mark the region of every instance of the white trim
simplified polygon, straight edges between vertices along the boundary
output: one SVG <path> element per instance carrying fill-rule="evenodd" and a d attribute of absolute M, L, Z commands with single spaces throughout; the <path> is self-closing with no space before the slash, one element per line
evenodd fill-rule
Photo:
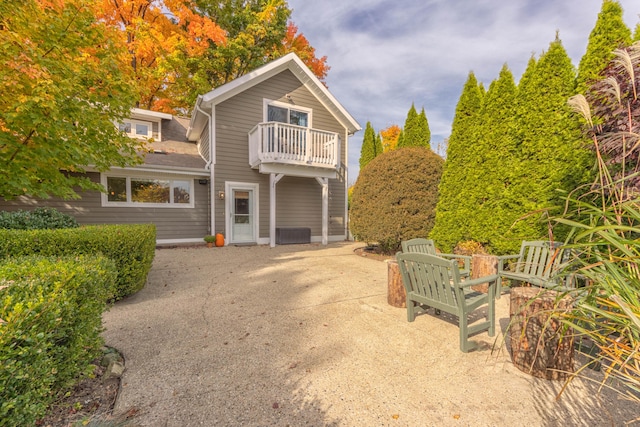
<path fill-rule="evenodd" d="M 158 121 L 162 119 L 169 120 L 173 120 L 173 115 L 166 113 L 158 112 L 144 109 L 136 108 L 132 108 L 131 112 L 131 116 L 141 117 L 143 119 L 154 121 Z"/>
<path fill-rule="evenodd" d="M 159 174 L 180 175 L 184 176 L 209 177 L 209 171 L 205 169 L 187 168 L 164 166 L 153 167 L 152 165 L 145 165 L 141 167 L 118 167 L 114 166 L 110 168 L 108 173 L 116 171 L 121 171 L 133 174 L 137 174 L 138 172 Z M 88 171 L 98 172 L 97 170 L 88 168 Z"/>
<path fill-rule="evenodd" d="M 202 243 L 204 246 L 204 242 L 203 238 L 185 238 L 183 239 L 157 239 L 156 242 L 157 245 L 182 244 L 189 243 Z"/>
<path fill-rule="evenodd" d="M 175 209 L 175 208 L 190 209 L 195 208 L 195 188 L 196 182 L 194 178 L 190 176 L 182 178 L 178 177 L 164 177 L 156 175 L 130 174 L 120 174 L 107 172 L 100 174 L 101 183 L 106 191 L 108 188 L 107 181 L 108 177 L 118 178 L 122 178 L 126 179 L 126 184 L 127 202 L 117 202 L 109 201 L 107 191 L 101 193 L 101 206 L 106 208 L 119 207 L 152 208 Z M 131 202 L 131 178 L 136 179 L 149 179 L 166 180 L 171 182 L 176 181 L 187 181 L 190 183 L 189 188 L 189 203 L 153 203 Z M 173 198 L 173 194 L 170 190 L 170 199 Z M 170 188 L 174 188 L 172 184 Z"/>
<path fill-rule="evenodd" d="M 227 181 L 225 184 L 225 236 L 227 236 L 225 243 L 233 244 L 250 243 L 256 243 L 259 239 L 259 214 L 260 208 L 259 185 L 258 183 L 237 182 L 231 181 Z M 232 199 L 232 189 L 249 190 L 253 191 L 253 231 L 254 241 L 238 241 L 232 240 L 233 235 L 232 230 L 231 215 L 232 211 L 231 207 Z"/>

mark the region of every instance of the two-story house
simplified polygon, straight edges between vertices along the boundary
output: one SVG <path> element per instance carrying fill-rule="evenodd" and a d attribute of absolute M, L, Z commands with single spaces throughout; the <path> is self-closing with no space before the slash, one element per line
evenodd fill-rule
<path fill-rule="evenodd" d="M 129 120 L 118 126 L 132 137 L 149 138 L 151 152 L 146 154 L 144 164 L 127 168 L 113 168 L 106 173 L 88 172 L 91 179 L 102 183 L 107 192 L 81 192 L 79 200 L 37 200 L 24 197 L 11 201 L 0 201 L 0 211 L 47 205 L 71 214 L 82 224 L 125 223 L 156 223 L 159 244 L 201 242 L 204 235 L 223 232 L 227 244 L 265 244 L 338 241 L 347 239 L 348 137 L 362 128 L 295 54 L 288 54 L 250 73 L 199 97 L 190 119 L 135 108 Z"/>

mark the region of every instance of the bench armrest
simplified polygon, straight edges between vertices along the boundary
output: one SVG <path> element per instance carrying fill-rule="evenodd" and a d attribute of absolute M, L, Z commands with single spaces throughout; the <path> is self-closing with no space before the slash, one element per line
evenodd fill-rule
<path fill-rule="evenodd" d="M 462 277 L 463 276 L 468 276 L 470 273 L 470 265 L 472 257 L 471 256 L 454 254 L 444 253 L 440 253 L 436 255 L 444 258 L 453 259 L 460 259 L 464 261 L 464 268 L 461 272 Z"/>
<path fill-rule="evenodd" d="M 492 282 L 497 282 L 499 278 L 499 274 L 494 274 L 492 275 L 484 276 L 479 278 L 466 280 L 460 283 L 461 288 L 465 288 L 485 283 Z"/>
<path fill-rule="evenodd" d="M 498 256 L 498 272 L 500 272 L 504 270 L 504 261 L 511 259 L 517 259 L 521 256 L 519 254 L 517 255 L 508 255 Z"/>

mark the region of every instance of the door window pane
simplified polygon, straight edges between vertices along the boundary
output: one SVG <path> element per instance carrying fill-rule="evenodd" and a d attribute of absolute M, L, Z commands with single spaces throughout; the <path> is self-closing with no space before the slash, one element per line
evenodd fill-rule
<path fill-rule="evenodd" d="M 111 202 L 127 202 L 126 183 L 126 178 L 116 177 L 107 177 L 107 200 Z"/>
<path fill-rule="evenodd" d="M 234 194 L 235 211 L 233 212 L 237 215 L 249 215 L 249 191 L 235 191 Z"/>
<path fill-rule="evenodd" d="M 132 202 L 147 203 L 169 203 L 170 185 L 168 181 L 154 180 L 131 179 L 131 198 Z"/>
<path fill-rule="evenodd" d="M 277 122 L 288 123 L 288 109 L 269 105 L 267 113 L 268 117 L 268 121 L 273 122 Z"/>
<path fill-rule="evenodd" d="M 290 111 L 290 124 L 307 127 L 308 125 L 308 113 L 299 111 L 291 110 Z"/>

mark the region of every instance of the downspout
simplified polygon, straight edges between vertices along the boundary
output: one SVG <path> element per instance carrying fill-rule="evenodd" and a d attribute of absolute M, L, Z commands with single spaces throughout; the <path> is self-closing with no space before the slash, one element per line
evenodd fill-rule
<path fill-rule="evenodd" d="M 200 107 L 201 97 L 199 95 L 196 104 L 196 110 L 204 115 L 208 118 L 209 134 L 209 159 L 208 159 L 205 167 L 210 169 L 210 201 L 211 199 L 210 207 L 211 211 L 210 220 L 210 234 L 215 234 L 215 192 L 214 183 L 215 176 L 214 171 L 215 171 L 214 152 L 214 137 L 213 112 L 209 114 Z"/>

